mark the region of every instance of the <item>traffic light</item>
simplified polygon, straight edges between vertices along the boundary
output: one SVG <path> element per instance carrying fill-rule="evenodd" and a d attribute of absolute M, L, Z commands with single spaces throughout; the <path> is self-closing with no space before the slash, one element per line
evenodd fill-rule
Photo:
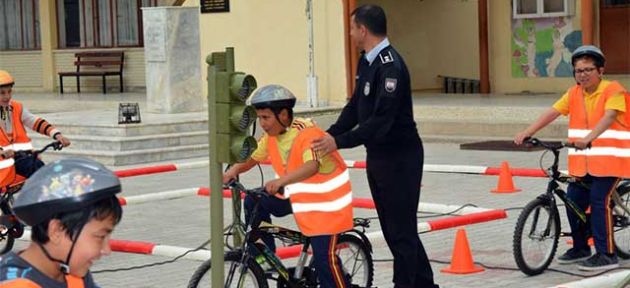
<path fill-rule="evenodd" d="M 255 138 L 249 135 L 250 129 L 256 118 L 256 112 L 253 106 L 246 105 L 246 101 L 257 86 L 255 77 L 244 73 L 234 71 L 234 55 L 233 48 L 227 48 L 225 52 L 212 53 L 208 63 L 210 65 L 208 77 L 209 87 L 209 106 L 214 102 L 214 115 L 209 116 L 215 118 L 216 158 L 218 162 L 231 164 L 246 161 L 257 147 L 257 142 Z"/>

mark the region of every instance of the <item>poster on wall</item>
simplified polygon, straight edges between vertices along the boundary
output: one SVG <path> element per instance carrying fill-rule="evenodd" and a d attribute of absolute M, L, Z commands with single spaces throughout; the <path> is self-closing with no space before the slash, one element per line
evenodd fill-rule
<path fill-rule="evenodd" d="M 230 11 L 229 0 L 200 0 L 200 5 L 201 13 L 209 13 L 228 12 Z"/>
<path fill-rule="evenodd" d="M 580 30 L 576 30 L 571 23 L 571 18 L 565 17 L 554 17 L 550 18 L 513 19 L 512 24 L 512 41 L 511 45 L 512 56 L 511 67 L 513 77 L 518 78 L 553 77 L 573 77 L 571 62 L 571 53 L 582 44 L 582 34 Z"/>

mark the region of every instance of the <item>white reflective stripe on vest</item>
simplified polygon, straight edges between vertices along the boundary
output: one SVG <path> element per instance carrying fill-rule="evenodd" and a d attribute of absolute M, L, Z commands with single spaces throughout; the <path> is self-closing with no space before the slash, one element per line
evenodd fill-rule
<path fill-rule="evenodd" d="M 292 203 L 291 207 L 294 213 L 307 212 L 319 211 L 326 212 L 336 211 L 340 210 L 348 205 L 351 205 L 352 201 L 352 195 L 351 191 L 342 197 L 336 200 L 327 202 L 311 203 Z"/>
<path fill-rule="evenodd" d="M 285 186 L 285 196 L 289 198 L 291 194 L 298 193 L 311 193 L 315 194 L 326 193 L 330 192 L 340 187 L 346 183 L 350 181 L 349 174 L 347 169 L 337 176 L 332 179 L 322 183 L 297 183 Z"/>
<path fill-rule="evenodd" d="M 6 150 L 10 149 L 15 151 L 28 150 L 33 150 L 33 147 L 31 142 L 27 142 L 29 143 L 13 143 L 13 144 L 2 147 L 5 151 Z"/>
<path fill-rule="evenodd" d="M 626 157 L 630 157 L 630 149 L 619 148 L 611 147 L 593 147 L 593 148 L 582 150 L 578 150 L 571 148 L 568 149 L 568 155 L 575 155 L 596 156 L 605 156 Z"/>
<path fill-rule="evenodd" d="M 630 140 L 630 131 L 621 131 L 609 129 L 604 131 L 601 135 L 596 138 L 599 139 L 613 139 L 626 140 Z M 568 137 L 573 138 L 583 138 L 587 136 L 592 130 L 584 129 L 569 129 Z"/>
<path fill-rule="evenodd" d="M 2 169 L 10 167 L 14 165 L 14 159 L 12 158 L 8 158 L 10 159 L 7 159 L 0 161 L 0 169 Z"/>

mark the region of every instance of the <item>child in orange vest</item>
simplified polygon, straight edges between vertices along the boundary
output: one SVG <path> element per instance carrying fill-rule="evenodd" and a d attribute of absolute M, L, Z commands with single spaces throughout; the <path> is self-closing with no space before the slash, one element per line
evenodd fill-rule
<path fill-rule="evenodd" d="M 225 183 L 269 158 L 275 172 L 279 177 L 264 184 L 268 193 L 275 194 L 284 186 L 284 196 L 274 197 L 267 197 L 261 200 L 258 219 L 248 219 L 253 205 L 253 199 L 245 198 L 246 218 L 255 227 L 262 221 L 271 222 L 270 214 L 279 217 L 293 213 L 301 232 L 310 238 L 313 249 L 315 267 L 321 287 L 349 287 L 348 278 L 344 275 L 340 260 L 334 252 L 339 233 L 352 229 L 352 196 L 348 172 L 344 162 L 340 155 L 336 153 L 320 158 L 310 147 L 313 140 L 322 136 L 324 132 L 313 124 L 310 120 L 293 118 L 293 110 L 296 100 L 295 96 L 286 88 L 276 85 L 271 85 L 260 88 L 253 96 L 251 102 L 256 109 L 260 125 L 265 133 L 259 141 L 259 147 L 246 162 L 234 165 L 222 176 Z M 270 248 L 275 249 L 273 238 L 262 239 Z"/>
<path fill-rule="evenodd" d="M 535 122 L 526 129 L 515 136 L 514 143 L 519 144 L 556 119 L 560 115 L 569 115 L 569 141 L 584 150 L 568 149 L 569 175 L 583 178 L 584 182 L 589 184 L 590 189 L 575 183 L 569 183 L 567 196 L 584 211 L 590 204 L 591 210 L 591 229 L 595 243 L 596 254 L 592 256 L 586 237 L 584 229 L 580 229 L 580 220 L 567 206 L 567 214 L 572 233 L 573 247 L 557 259 L 560 264 L 565 264 L 579 262 L 578 269 L 591 271 L 611 269 L 619 266 L 614 246 L 613 236 L 611 196 L 620 179 L 630 177 L 630 159 L 621 156 L 627 153 L 628 142 L 630 131 L 626 115 L 627 92 L 619 83 L 602 79 L 604 69 L 605 57 L 599 48 L 589 45 L 578 47 L 572 54 L 572 63 L 577 84 L 571 88 L 548 110 Z M 587 148 L 590 143 L 592 148 Z"/>

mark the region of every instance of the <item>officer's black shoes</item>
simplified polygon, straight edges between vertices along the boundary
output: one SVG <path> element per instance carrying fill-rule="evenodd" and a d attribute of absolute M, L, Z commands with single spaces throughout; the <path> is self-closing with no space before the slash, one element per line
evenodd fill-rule
<path fill-rule="evenodd" d="M 597 253 L 586 260 L 583 261 L 578 264 L 578 269 L 586 271 L 595 271 L 613 269 L 619 267 L 618 259 L 615 254 L 610 255 L 602 253 Z"/>
<path fill-rule="evenodd" d="M 587 259 L 591 256 L 591 252 L 589 248 L 589 250 L 578 250 L 574 248 L 571 248 L 568 250 L 562 255 L 557 258 L 557 262 L 560 264 L 570 264 L 578 262 Z"/>

